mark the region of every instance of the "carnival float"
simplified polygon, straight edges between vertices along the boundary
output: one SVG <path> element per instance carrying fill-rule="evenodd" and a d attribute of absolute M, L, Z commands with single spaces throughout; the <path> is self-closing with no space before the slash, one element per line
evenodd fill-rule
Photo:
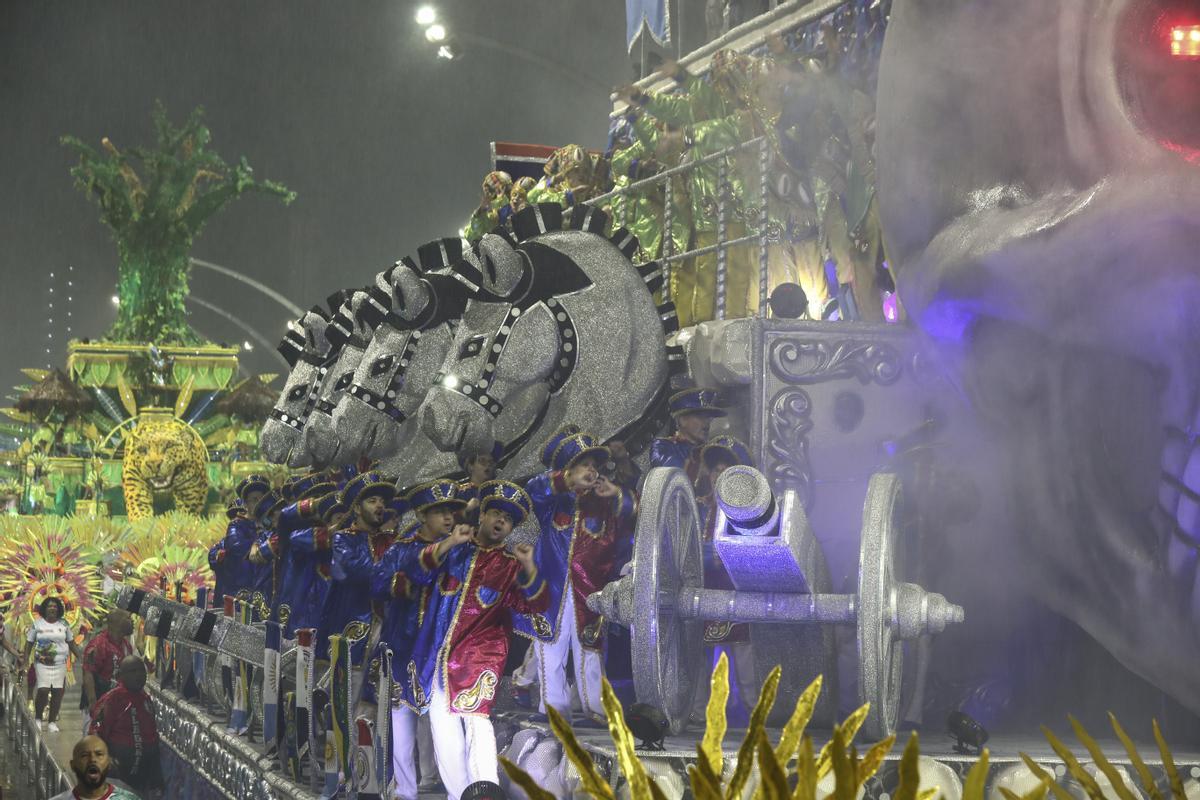
<path fill-rule="evenodd" d="M 624 630 L 631 663 L 625 683 L 604 681 L 607 732 L 575 728 L 551 708 L 546 720 L 507 705 L 495 713 L 511 796 L 913 798 L 1188 797 L 1179 766 L 1200 777 L 1200 756 L 1170 753 L 1155 722 L 1156 757 L 1143 756 L 1114 717 L 1110 725 L 1124 752 L 1113 757 L 1074 719 L 1086 764 L 1048 732 L 1049 749 L 1025 739 L 975 760 L 989 735 L 975 718 L 1023 720 L 1071 692 L 1059 673 L 1043 690 L 998 682 L 1038 667 L 960 658 L 1003 626 L 1010 645 L 1030 603 L 1055 611 L 1063 636 L 1091 635 L 1107 649 L 1103 669 L 1132 676 L 1127 704 L 1155 695 L 1183 732 L 1200 704 L 1192 660 L 1200 645 L 1189 615 L 1195 550 L 1184 514 L 1196 505 L 1184 423 L 1154 511 L 1165 545 L 1143 551 L 1125 529 L 1145 498 L 1097 467 L 1115 434 L 1121 380 L 1079 347 L 1098 336 L 1114 350 L 1155 326 L 1081 314 L 1056 281 L 1027 275 L 1076 245 L 1099 259 L 1076 215 L 1087 199 L 1057 189 L 1079 176 L 976 153 L 974 143 L 1023 97 L 985 109 L 967 101 L 978 91 L 998 91 L 1013 52 L 997 50 L 945 88 L 964 107 L 964 129 L 948 126 L 923 87 L 944 82 L 939 59 L 957 60 L 981 30 L 1071 17 L 1064 4 L 1021 4 L 1026 20 L 923 1 L 788 3 L 617 95 L 610 151 L 497 146 L 479 205 L 461 234 L 432 239 L 393 263 L 352 276 L 351 285 L 290 323 L 279 350 L 291 367 L 275 397 L 263 394 L 270 375 L 235 380 L 237 354 L 201 343 L 183 319 L 188 246 L 206 218 L 242 191 L 289 192 L 207 154 L 208 135 L 195 116 L 178 131 L 156 116 L 161 158 L 79 145 L 78 180 L 100 198 L 107 225 L 142 243 L 138 220 L 171 219 L 178 241 L 122 248 L 122 313 L 111 335 L 145 341 L 74 344 L 65 372 L 31 373 L 13 420 L 29 427 L 22 465 L 30 480 L 75 469 L 101 519 L 100 487 L 121 483 L 130 529 L 97 528 L 91 550 L 53 538 L 75 561 L 120 551 L 138 579 L 118 584 L 112 602 L 136 614 L 157 643 L 158 697 L 171 711 L 163 737 L 227 796 L 382 796 L 392 787 L 388 703 L 362 714 L 359 699 L 394 696 L 393 654 L 370 624 L 333 633 L 325 644 L 250 593 L 214 598 L 192 551 L 127 544 L 129 531 L 154 516 L 162 494 L 193 515 L 213 506 L 211 488 L 266 474 L 262 520 L 291 500 L 317 505 L 316 489 L 365 470 L 404 491 L 438 478 L 463 478 L 463 453 L 496 453 L 499 475 L 521 483 L 550 465 L 546 442 L 584 430 L 619 447 L 644 475 L 629 567 L 586 599 L 601 628 Z M 700 386 L 715 390 L 728 413 L 715 431 L 745 442 L 746 462 L 727 468 L 702 499 L 684 468 L 649 468 L 651 441 L 668 432 L 672 398 Z M 1176 202 L 1192 197 L 1163 162 L 1112 155 L 1089 192 L 1105 194 L 1111 176 L 1154 182 Z M 731 688 L 728 658 L 709 659 L 713 628 L 740 630 L 756 655 L 737 680 L 762 694 Z M 1067 85 L 1052 118 L 1067 120 L 1061 165 L 1070 162 L 1090 120 Z M 718 109 L 676 131 L 644 120 L 702 99 Z M 726 702 L 739 693 L 749 724 L 740 749 L 726 750 Z M 166 170 L 173 190 L 158 203 L 128 158 Z M 901 754 L 892 748 L 907 730 L 940 731 L 947 718 L 956 744 L 938 739 L 920 756 L 915 735 Z M 536 153 L 542 176 L 503 173 L 504 152 Z M 537 641 L 551 623 L 531 612 L 517 630 Z M 1049 146 L 1034 124 L 1018 131 L 1029 153 Z M 714 553 L 729 580 L 717 588 L 704 575 Z M 501 690 L 495 674 L 472 690 L 490 702 Z M 1107 136 L 1143 140 L 1109 114 Z M 1105 85 L 1088 103 L 1115 105 L 1118 88 Z M 1051 57 L 1039 55 L 1020 69 L 1051 74 Z M 945 22 L 954 34 L 932 46 L 926 31 Z M 860 758 L 852 743 L 859 731 L 874 744 Z M 1110 202 L 1158 203 L 1138 191 Z M 52 569 L 45 580 L 92 581 Z M 1044 241 L 1045 224 L 1069 241 Z M 168 299 L 148 303 L 147 285 Z"/>

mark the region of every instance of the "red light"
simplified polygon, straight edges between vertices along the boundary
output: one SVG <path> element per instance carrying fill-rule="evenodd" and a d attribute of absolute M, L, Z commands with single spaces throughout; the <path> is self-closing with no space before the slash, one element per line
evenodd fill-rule
<path fill-rule="evenodd" d="M 1200 25 L 1190 25 L 1186 26 L 1173 26 L 1171 30 L 1170 43 L 1172 56 L 1183 58 L 1200 58 Z"/>

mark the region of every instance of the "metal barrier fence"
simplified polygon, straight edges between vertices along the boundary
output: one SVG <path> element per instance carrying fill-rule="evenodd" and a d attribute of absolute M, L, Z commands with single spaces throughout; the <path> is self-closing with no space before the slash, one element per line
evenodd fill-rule
<path fill-rule="evenodd" d="M 16 758 L 18 769 L 24 775 L 26 783 L 33 788 L 35 800 L 44 800 L 71 788 L 73 782 L 63 767 L 58 764 L 36 726 L 24 694 L 20 687 L 24 682 L 24 676 L 19 676 L 5 664 L 0 664 L 0 670 L 3 674 L 3 690 L 1 694 L 5 708 L 4 727 L 8 745 Z"/>
<path fill-rule="evenodd" d="M 725 319 L 727 292 L 728 253 L 734 247 L 757 244 L 758 250 L 758 316 L 766 317 L 769 288 L 769 245 L 779 237 L 781 231 L 770 225 L 768 217 L 769 167 L 772 161 L 771 146 L 766 136 L 754 138 L 695 160 L 681 164 L 585 201 L 586 205 L 601 206 L 619 197 L 625 199 L 613 224 L 624 228 L 629 223 L 628 212 L 632 201 L 661 189 L 663 201 L 662 230 L 662 255 L 657 259 L 662 266 L 664 299 L 671 300 L 671 274 L 672 264 L 716 253 L 716 291 L 714 309 L 715 320 Z M 676 212 L 674 192 L 670 183 L 677 176 L 690 177 L 695 170 L 715 163 L 717 167 L 716 243 L 676 253 L 672 229 Z M 754 151 L 758 152 L 759 205 L 745 207 L 739 216 L 749 232 L 732 239 L 728 238 L 730 218 L 735 199 L 733 184 L 730 178 L 730 160 L 740 153 Z"/>

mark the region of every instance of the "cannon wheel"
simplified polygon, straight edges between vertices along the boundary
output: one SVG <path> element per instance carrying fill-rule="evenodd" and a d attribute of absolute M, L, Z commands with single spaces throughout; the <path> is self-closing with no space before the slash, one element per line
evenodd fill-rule
<path fill-rule="evenodd" d="M 658 468 L 648 473 L 643 489 L 636 531 L 632 575 L 635 620 L 631 627 L 634 682 L 638 700 L 663 710 L 673 735 L 680 733 L 687 724 L 691 711 L 697 673 L 707 676 L 707 669 L 696 670 L 693 666 L 705 662 L 701 622 L 679 618 L 674 612 L 675 599 L 683 586 L 701 586 L 703 578 L 699 513 L 691 485 L 684 471 L 676 468 Z"/>
<path fill-rule="evenodd" d="M 867 738 L 882 739 L 895 732 L 899 711 L 903 665 L 903 643 L 895 637 L 892 627 L 896 604 L 898 536 L 904 523 L 903 495 L 899 475 L 884 473 L 872 475 L 867 489 L 861 534 L 856 629 L 857 637 L 860 702 L 871 704 L 864 726 Z"/>

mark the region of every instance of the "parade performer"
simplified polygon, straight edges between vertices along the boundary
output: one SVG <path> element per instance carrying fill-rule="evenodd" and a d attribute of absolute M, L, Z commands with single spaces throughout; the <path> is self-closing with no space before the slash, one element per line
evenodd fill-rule
<path fill-rule="evenodd" d="M 546 446 L 551 470 L 531 479 L 526 487 L 542 530 L 536 546 L 537 563 L 547 583 L 549 599 L 547 616 L 527 615 L 516 619 L 517 632 L 534 639 L 541 678 L 541 712 L 551 705 L 568 719 L 572 716 L 567 673 L 568 657 L 573 661 L 576 689 L 584 715 L 594 722 L 604 721 L 601 693 L 604 650 L 604 620 L 585 605 L 587 596 L 602 589 L 613 574 L 619 537 L 631 535 L 637 506 L 636 495 L 617 486 L 599 472 L 599 467 L 607 462 L 610 450 L 598 444 L 592 435 L 581 432 L 555 435 Z"/>
<path fill-rule="evenodd" d="M 528 176 L 522 176 L 514 181 L 512 188 L 509 195 L 510 200 L 509 205 L 512 214 L 516 214 L 528 205 L 528 193 L 536 184 L 536 180 Z"/>
<path fill-rule="evenodd" d="M 489 452 L 469 453 L 459 453 L 459 463 L 467 477 L 459 484 L 458 497 L 466 503 L 461 522 L 473 525 L 478 518 L 479 487 L 495 478 L 497 465 L 503 454 L 503 445 L 497 441 Z"/>
<path fill-rule="evenodd" d="M 435 587 L 427 621 L 421 628 L 417 649 L 422 685 L 428 693 L 430 715 L 438 767 L 449 798 L 459 800 L 468 786 L 483 781 L 498 783 L 496 741 L 489 716 L 507 657 L 513 613 L 540 614 L 547 608 L 547 590 L 534 562 L 532 545 L 518 544 L 510 554 L 503 546 L 506 538 L 530 513 L 531 499 L 518 485 L 505 481 L 492 481 L 481 487 L 480 526 L 457 525 L 449 536 L 438 543 L 426 545 L 417 558 L 418 567 L 411 576 L 414 582 Z"/>
<path fill-rule="evenodd" d="M 273 534 L 279 514 L 287 502 L 278 492 L 272 491 L 262 495 L 252 511 L 255 523 L 255 539 L 247 553 L 247 560 L 251 563 L 252 583 L 250 588 L 251 600 L 255 613 L 261 617 L 267 617 L 274 601 L 275 585 L 275 560 L 264 558 L 259 545 Z"/>
<path fill-rule="evenodd" d="M 527 203 L 557 203 L 567 209 L 593 196 L 595 166 L 592 155 L 579 144 L 571 144 L 560 148 L 553 153 L 544 166 L 544 177 L 527 192 Z"/>
<path fill-rule="evenodd" d="M 444 478 L 417 487 L 405 498 L 420 520 L 404 531 L 375 565 L 372 575 L 372 597 L 385 603 L 381 638 L 391 648 L 395 695 L 392 699 L 393 772 L 396 778 L 397 797 L 403 800 L 414 800 L 418 795 L 417 756 L 421 761 L 421 781 L 428 785 L 435 771 L 432 761 L 432 738 L 422 735 L 428 732 L 429 719 L 423 715 L 429 700 L 419 680 L 417 663 L 414 659 L 414 647 L 422 624 L 427 620 L 433 586 L 414 583 L 410 576 L 420 570 L 419 555 L 428 545 L 440 543 L 449 534 L 467 503 L 459 496 L 460 485 Z"/>
<path fill-rule="evenodd" d="M 669 398 L 668 407 L 674 423 L 675 431 L 671 437 L 658 437 L 651 443 L 650 458 L 650 467 L 675 467 L 684 469 L 695 490 L 700 485 L 702 474 L 699 448 L 708 440 L 712 419 L 727 415 L 718 405 L 719 395 L 714 389 L 691 388 L 676 393 Z"/>
<path fill-rule="evenodd" d="M 285 583 L 292 577 L 293 566 L 290 550 L 291 535 L 295 532 L 320 522 L 320 517 L 315 515 L 316 507 L 315 499 L 333 492 L 336 487 L 324 474 L 315 474 L 284 485 L 281 491 L 286 499 L 278 510 L 274 512 L 271 524 L 262 526 L 259 537 L 249 557 L 258 565 L 269 566 L 271 574 L 269 601 L 270 618 L 287 625 L 279 615 L 280 604 L 284 602 Z M 289 594 L 289 600 L 294 603 L 294 596 Z"/>
<path fill-rule="evenodd" d="M 324 658 L 328 652 L 328 637 L 333 634 L 343 634 L 350 645 L 351 664 L 362 663 L 372 616 L 372 605 L 368 588 L 373 566 L 394 541 L 395 534 L 381 529 L 389 516 L 387 505 L 394 497 L 396 487 L 377 472 L 365 472 L 346 484 L 340 502 L 349 510 L 350 526 L 334 533 L 332 541 L 331 584 L 318 627 L 317 659 Z"/>
<path fill-rule="evenodd" d="M 281 594 L 278 613 L 285 638 L 294 638 L 296 629 L 318 628 L 331 580 L 332 534 L 346 523 L 347 509 L 341 504 L 339 492 L 330 492 L 318 499 L 300 501 L 296 513 L 305 519 L 308 525 L 292 532 L 288 537 L 288 545 L 278 545 L 285 554 L 282 564 Z"/>
<path fill-rule="evenodd" d="M 677 135 L 669 135 L 662 124 L 635 110 L 630 110 L 625 116 L 629 139 L 615 139 L 610 158 L 610 169 L 613 189 L 622 189 L 656 174 L 663 168 L 677 166 L 682 152 L 682 138 Z M 607 209 L 615 226 L 624 226 L 638 237 L 641 260 L 648 261 L 666 255 L 664 236 L 666 190 L 661 184 L 638 189 L 630 195 L 618 194 L 612 198 Z M 677 176 L 670 179 L 668 185 L 672 195 L 671 236 L 672 254 L 685 252 L 688 248 L 691 224 L 691 209 L 687 197 L 686 180 Z"/>
<path fill-rule="evenodd" d="M 704 572 L 704 587 L 712 589 L 736 589 L 717 554 L 713 544 L 718 513 L 714 488 L 719 477 L 729 467 L 738 465 L 755 466 L 746 444 L 731 436 L 719 435 L 708 441 L 701 449 L 701 459 L 710 489 L 708 495 L 696 498 L 701 517 Z M 725 650 L 734 668 L 736 682 L 742 703 L 749 709 L 759 690 L 747 624 L 719 621 L 706 621 L 703 630 L 703 640 L 710 653 L 716 648 Z M 693 718 L 701 721 L 704 717 L 708 694 L 707 687 L 701 687 L 694 697 Z"/>
<path fill-rule="evenodd" d="M 214 604 L 220 607 L 224 596 L 239 596 L 248 597 L 254 583 L 253 565 L 248 561 L 249 552 L 257 538 L 257 527 L 246 511 L 254 508 L 270 489 L 269 480 L 262 476 L 253 475 L 244 479 L 237 487 L 238 498 L 242 504 L 240 513 L 235 506 L 230 509 L 231 517 L 225 537 L 209 551 L 209 564 L 215 576 L 216 584 Z"/>
<path fill-rule="evenodd" d="M 508 208 L 510 192 L 513 186 L 513 180 L 508 173 L 501 171 L 493 171 L 486 175 L 482 184 L 482 196 L 481 203 L 472 214 L 464 230 L 463 238 L 473 243 L 479 241 L 486 234 L 492 232 L 502 221 L 501 212 Z"/>

